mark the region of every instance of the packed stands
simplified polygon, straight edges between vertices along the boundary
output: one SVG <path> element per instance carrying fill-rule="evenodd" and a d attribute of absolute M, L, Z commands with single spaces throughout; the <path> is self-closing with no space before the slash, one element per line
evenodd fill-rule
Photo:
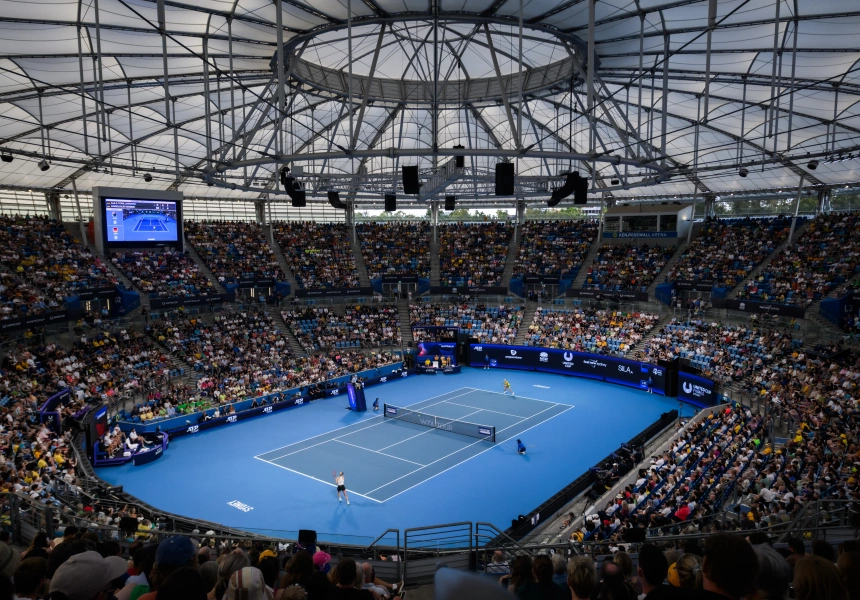
<path fill-rule="evenodd" d="M 153 297 L 190 296 L 205 295 L 217 293 L 215 286 L 205 275 L 194 260 L 180 252 L 164 252 L 160 253 L 140 252 L 115 253 L 111 258 L 114 265 L 129 278 L 136 287 Z"/>
<path fill-rule="evenodd" d="M 482 304 L 472 305 L 467 304 L 449 305 L 434 303 L 410 304 L 410 327 L 455 327 L 484 343 L 513 343 L 524 318 L 523 307 L 502 305 L 493 307 Z M 425 341 L 439 341 L 439 337 L 432 330 L 413 330 L 413 336 L 416 342 Z"/>
<path fill-rule="evenodd" d="M 440 225 L 440 283 L 444 286 L 497 286 L 501 283 L 513 228 L 507 223 L 493 222 L 495 223 L 455 223 Z"/>
<path fill-rule="evenodd" d="M 228 221 L 185 221 L 185 238 L 192 244 L 202 260 L 218 280 L 222 284 L 246 277 L 285 279 L 278 264 L 273 251 L 266 241 L 262 228 L 255 223 Z"/>
<path fill-rule="evenodd" d="M 321 348 L 366 348 L 401 345 L 398 316 L 396 306 L 358 305 L 344 308 L 344 314 L 338 314 L 331 308 L 310 308 L 282 311 L 282 316 L 293 334 L 308 353 Z"/>
<path fill-rule="evenodd" d="M 579 270 L 597 235 L 599 222 L 595 220 L 583 220 L 573 221 L 526 221 L 520 228 L 520 241 L 512 277 L 520 277 L 527 274 L 550 275 L 559 274 L 560 277 L 575 277 Z"/>
<path fill-rule="evenodd" d="M 857 214 L 831 213 L 816 217 L 796 243 L 789 245 L 773 259 L 753 281 L 748 282 L 738 294 L 738 298 L 781 303 L 803 307 L 807 307 L 850 278 L 855 277 L 860 270 L 860 218 Z"/>
<path fill-rule="evenodd" d="M 588 267 L 587 279 L 582 287 L 613 291 L 646 291 L 648 287 L 655 279 L 676 250 L 676 246 L 611 244 L 605 244 L 599 248 L 592 265 Z"/>
<path fill-rule="evenodd" d="M 681 255 L 679 260 L 666 276 L 666 281 L 694 281 L 711 282 L 717 287 L 732 288 L 744 279 L 787 238 L 791 223 L 790 219 L 779 218 L 765 219 L 748 219 L 710 219 L 702 224 L 702 229 Z"/>
<path fill-rule="evenodd" d="M 647 334 L 653 329 L 659 319 L 658 315 L 645 313 L 625 313 L 621 311 L 586 309 L 545 309 L 538 307 L 523 344 L 531 346 L 568 349 L 577 351 L 624 355 Z"/>
<path fill-rule="evenodd" d="M 360 286 L 347 226 L 341 223 L 293 222 L 277 222 L 273 224 L 275 238 L 286 258 L 289 268 L 299 285 L 304 288 L 352 288 Z"/>
<path fill-rule="evenodd" d="M 102 261 L 72 237 L 61 224 L 54 220 L 40 217 L 20 217 L 2 216 L 0 220 L 0 320 L 41 313 L 62 308 L 67 297 L 75 296 L 78 290 L 113 285 L 117 282 Z"/>
<path fill-rule="evenodd" d="M 430 277 L 430 227 L 426 221 L 411 222 L 372 223 L 368 222 L 356 224 L 356 229 L 361 246 L 362 256 L 370 278 L 375 279 L 387 275 L 413 275 L 424 278 Z"/>

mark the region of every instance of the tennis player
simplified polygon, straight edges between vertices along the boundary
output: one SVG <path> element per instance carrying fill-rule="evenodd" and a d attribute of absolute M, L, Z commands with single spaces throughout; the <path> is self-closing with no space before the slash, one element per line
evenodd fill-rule
<path fill-rule="evenodd" d="M 333 471 L 337 488 L 338 501 L 341 502 L 341 492 L 346 500 L 347 505 L 350 504 L 345 485 L 344 471 L 337 474 Z"/>
<path fill-rule="evenodd" d="M 514 396 L 515 395 L 512 389 L 510 384 L 507 379 L 503 379 L 503 392 L 505 395 L 509 391 L 510 391 L 512 396 Z"/>
<path fill-rule="evenodd" d="M 524 455 L 526 452 L 526 448 L 519 438 L 518 440 L 517 438 L 517 450 L 518 454 Z"/>

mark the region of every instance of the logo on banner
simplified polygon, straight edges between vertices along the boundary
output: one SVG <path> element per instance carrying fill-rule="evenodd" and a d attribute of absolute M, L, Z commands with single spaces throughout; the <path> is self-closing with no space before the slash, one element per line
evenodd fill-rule
<path fill-rule="evenodd" d="M 573 360 L 574 354 L 569 352 L 563 352 L 563 358 L 564 360 L 562 364 L 566 368 L 573 368 Z"/>
<path fill-rule="evenodd" d="M 593 359 L 583 361 L 583 365 L 591 367 L 595 369 L 599 367 L 602 368 L 606 368 L 608 364 Z"/>
<path fill-rule="evenodd" d="M 335 389 L 331 390 L 331 396 L 335 396 L 339 395 L 339 389 Z"/>
<path fill-rule="evenodd" d="M 746 310 L 746 306 L 744 302 L 740 302 L 738 308 L 742 311 Z"/>
<path fill-rule="evenodd" d="M 273 411 L 273 407 L 269 406 L 265 406 L 263 410 L 263 413 L 270 413 Z"/>
<path fill-rule="evenodd" d="M 662 376 L 663 374 L 661 370 L 657 368 L 654 368 L 652 372 L 653 372 L 653 375 L 658 376 Z"/>
<path fill-rule="evenodd" d="M 633 373 L 632 369 L 628 366 L 624 365 L 618 365 L 618 371 L 623 372 L 631 374 Z"/>
<path fill-rule="evenodd" d="M 510 349 L 511 356 L 515 356 L 517 353 L 517 351 L 512 349 L 511 351 Z"/>
<path fill-rule="evenodd" d="M 380 378 L 380 383 L 384 383 L 387 382 L 387 376 L 385 376 Z"/>
<path fill-rule="evenodd" d="M 237 415 L 231 415 L 230 417 L 229 415 L 226 421 L 228 423 L 233 423 L 237 422 Z"/>
<path fill-rule="evenodd" d="M 479 430 L 479 434 L 484 435 L 492 435 L 492 430 L 491 430 L 487 428 L 479 427 L 478 432 Z"/>
<path fill-rule="evenodd" d="M 408 373 L 405 371 L 403 371 L 400 375 L 401 378 L 407 377 Z"/>
<path fill-rule="evenodd" d="M 196 433 L 200 430 L 198 425 L 192 425 L 194 426 L 189 426 L 186 431 L 186 433 L 191 434 Z"/>
<path fill-rule="evenodd" d="M 547 352 L 541 352 L 539 356 L 540 363 L 541 362 L 548 362 L 549 358 L 549 356 Z"/>
<path fill-rule="evenodd" d="M 480 352 L 483 350 L 482 346 L 474 346 L 474 350 Z"/>
<path fill-rule="evenodd" d="M 303 404 L 304 400 L 303 398 L 299 398 L 295 400 L 294 405 L 298 406 Z"/>
<path fill-rule="evenodd" d="M 510 349 L 510 355 L 505 356 L 505 358 L 510 359 L 518 360 L 522 360 L 523 357 L 517 354 L 517 351 L 512 349 L 511 351 Z"/>
<path fill-rule="evenodd" d="M 683 382 L 682 387 L 684 392 L 688 394 L 691 394 L 693 390 L 693 385 L 689 383 L 685 382 Z"/>
<path fill-rule="evenodd" d="M 163 447 L 158 447 L 156 450 L 156 456 L 161 455 L 163 452 Z"/>
<path fill-rule="evenodd" d="M 397 409 L 392 407 L 386 407 L 386 412 L 389 414 L 396 415 L 397 413 Z"/>

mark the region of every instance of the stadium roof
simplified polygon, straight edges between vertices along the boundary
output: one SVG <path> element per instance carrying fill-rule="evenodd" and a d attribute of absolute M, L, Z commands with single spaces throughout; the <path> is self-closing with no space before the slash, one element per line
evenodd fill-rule
<path fill-rule="evenodd" d="M 465 195 L 483 179 L 491 183 L 494 162 L 506 158 L 517 161 L 517 174 L 541 190 L 542 180 L 573 168 L 589 172 L 598 188 L 613 188 L 615 197 L 645 198 L 755 192 L 796 187 L 803 173 L 806 185 L 843 186 L 860 182 L 860 4 L 853 0 L 597 0 L 590 24 L 588 0 L 235 0 L 81 0 L 76 2 L 0 0 L 0 148 L 15 161 L 0 163 L 0 188 L 70 188 L 72 178 L 83 191 L 97 185 L 179 189 L 193 197 L 258 198 L 275 185 L 278 163 L 303 166 L 309 190 L 358 187 L 376 192 L 390 187 L 396 167 L 417 163 L 426 174 L 434 167 L 433 150 L 465 146 L 470 177 L 441 181 L 442 188 Z M 626 190 L 617 187 L 654 179 L 645 163 L 661 165 L 673 175 L 659 183 Z M 207 186 L 200 175 L 209 168 L 222 169 L 217 186 Z M 589 26 L 594 28 L 594 70 L 589 70 Z M 277 73 L 280 21 L 284 71 Z M 593 76 L 593 111 L 589 112 L 589 75 Z M 310 153 L 316 158 L 302 162 L 295 156 Z M 748 166 L 748 177 L 738 177 L 739 167 Z M 259 163 L 234 168 L 242 160 Z M 40 171 L 42 157 L 51 165 Z"/>

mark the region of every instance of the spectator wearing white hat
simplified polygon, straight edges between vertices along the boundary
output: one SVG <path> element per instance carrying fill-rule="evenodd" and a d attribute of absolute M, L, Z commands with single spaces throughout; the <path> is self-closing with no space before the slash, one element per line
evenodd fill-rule
<path fill-rule="evenodd" d="M 128 567 L 127 562 L 120 557 L 115 556 L 104 558 L 96 551 L 87 551 L 72 556 L 58 568 L 51 579 L 50 592 L 52 598 L 56 591 L 62 593 L 67 600 L 104 600 L 115 588 L 113 582 L 124 574 Z"/>

